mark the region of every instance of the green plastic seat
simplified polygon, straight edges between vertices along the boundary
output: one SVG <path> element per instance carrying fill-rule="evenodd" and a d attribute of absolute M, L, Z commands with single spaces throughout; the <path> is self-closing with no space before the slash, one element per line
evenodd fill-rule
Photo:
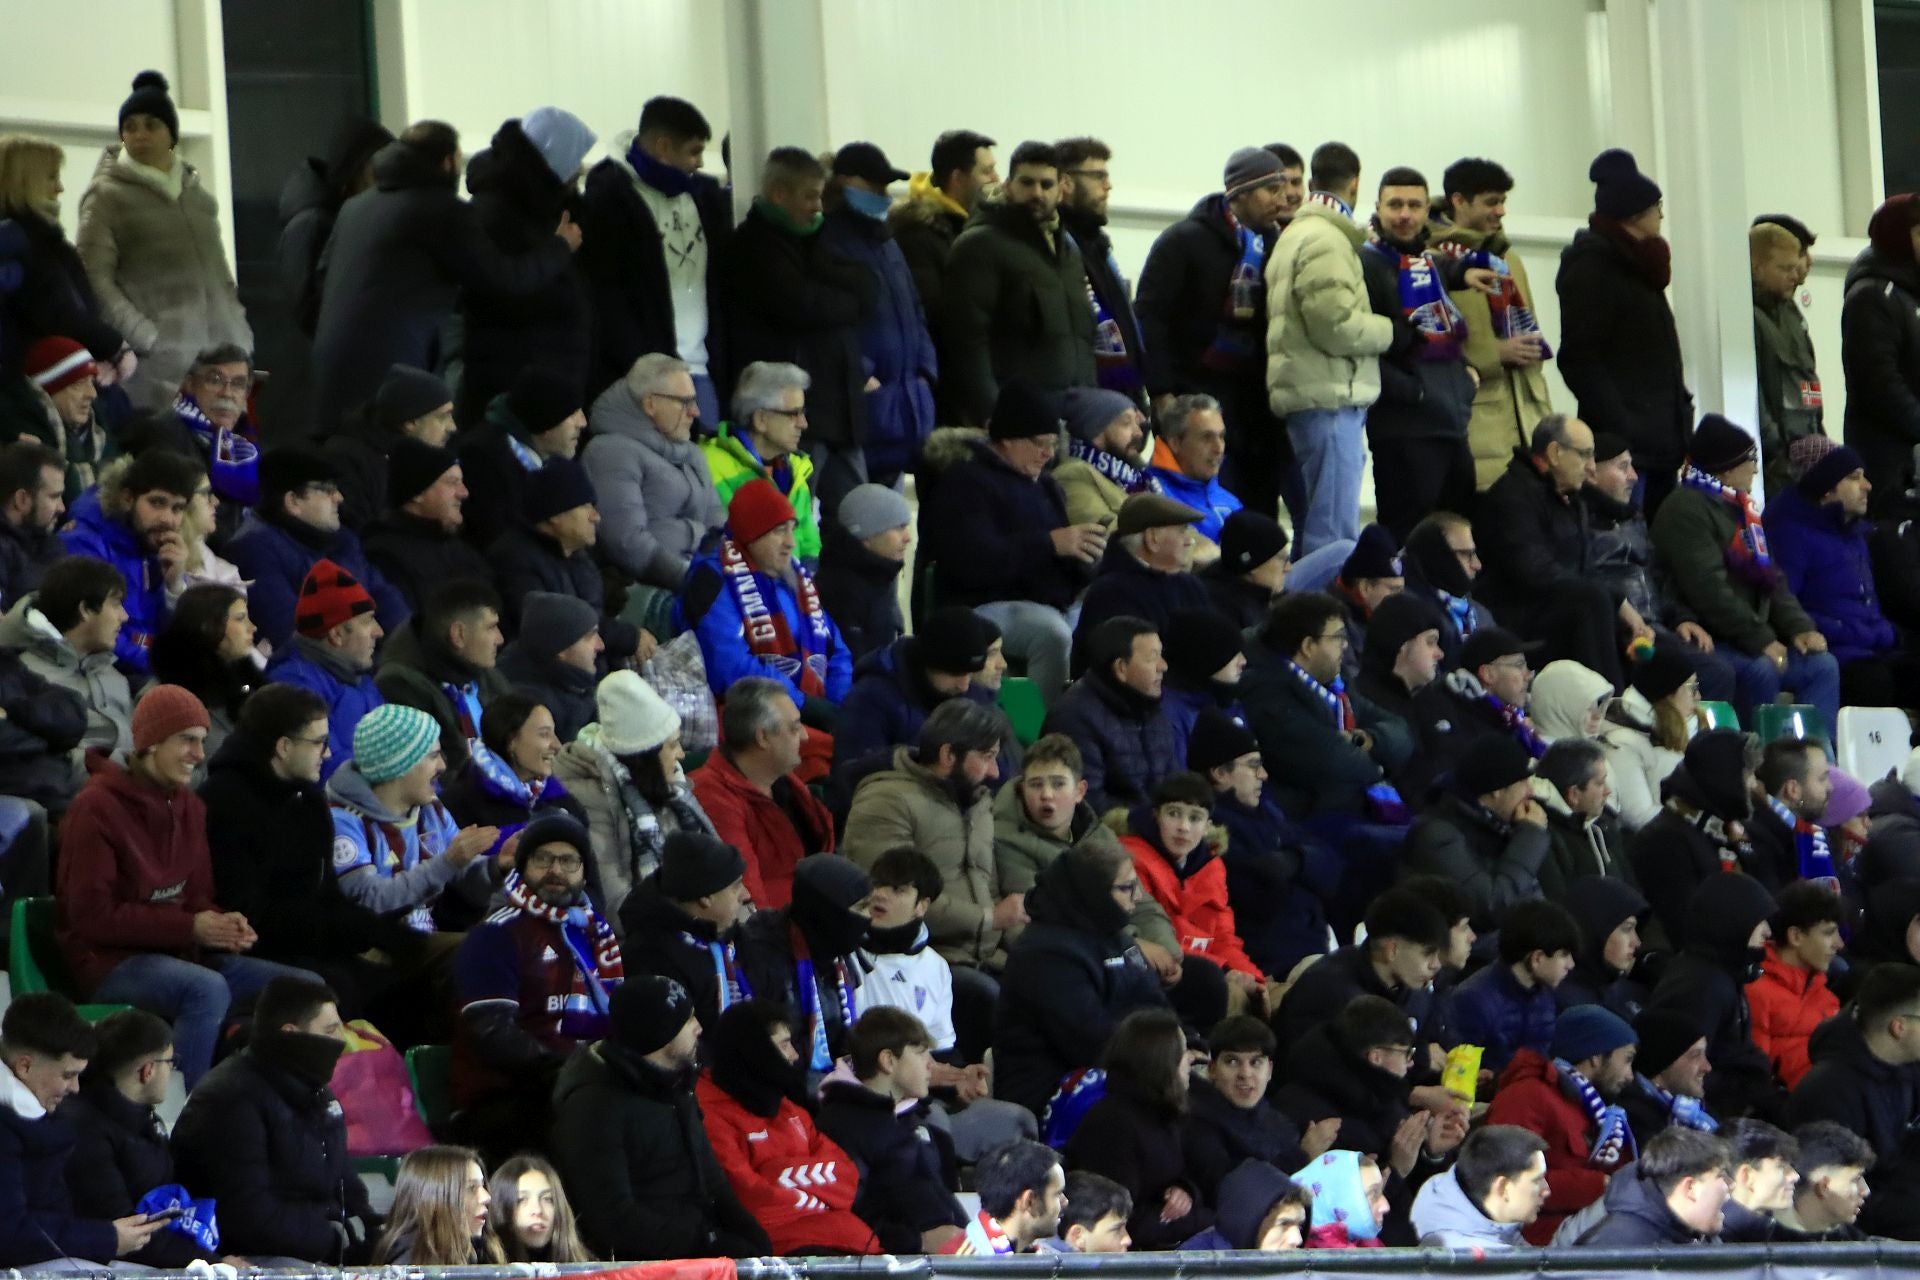
<path fill-rule="evenodd" d="M 1818 709 L 1810 704 L 1774 704 L 1756 708 L 1754 730 L 1763 743 L 1786 737 L 1805 739 L 1825 743 L 1828 739 L 1828 730 Z"/>
<path fill-rule="evenodd" d="M 418 1111 L 430 1130 L 440 1136 L 453 1113 L 452 1088 L 452 1048 L 444 1045 L 420 1045 L 408 1050 L 405 1059 Z"/>
<path fill-rule="evenodd" d="M 1741 727 L 1738 717 L 1732 705 L 1723 701 L 1703 701 L 1698 704 L 1700 712 L 1706 722 L 1708 728 L 1717 729 L 1737 729 Z"/>
<path fill-rule="evenodd" d="M 367 1156 L 355 1158 L 352 1163 L 355 1174 L 362 1176 L 371 1174 L 383 1177 L 390 1183 L 396 1184 L 402 1160 L 400 1156 Z"/>
<path fill-rule="evenodd" d="M 1016 737 L 1022 746 L 1030 745 L 1040 736 L 1046 713 L 1046 707 L 1034 682 L 1029 678 L 1009 675 L 1004 677 L 999 696 L 999 703 L 1011 723 Z"/>
<path fill-rule="evenodd" d="M 12 909 L 8 975 L 13 996 L 51 991 L 73 997 L 74 991 L 66 965 L 55 937 L 56 904 L 53 898 L 16 899 Z M 77 1004 L 78 1013 L 89 1022 L 95 1022 L 132 1006 L 121 1004 Z"/>

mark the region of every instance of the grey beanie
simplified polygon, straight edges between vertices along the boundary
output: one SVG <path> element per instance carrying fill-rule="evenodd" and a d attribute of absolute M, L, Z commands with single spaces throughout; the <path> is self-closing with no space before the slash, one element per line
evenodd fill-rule
<path fill-rule="evenodd" d="M 1139 408 L 1135 402 L 1120 392 L 1098 388 L 1075 387 L 1065 392 L 1061 399 L 1061 414 L 1069 433 L 1076 438 L 1090 443 L 1099 437 L 1120 413 Z"/>
<path fill-rule="evenodd" d="M 1233 152 L 1226 165 L 1223 176 L 1224 196 L 1228 200 L 1265 184 L 1283 180 L 1283 165 L 1278 157 L 1261 147 L 1243 147 Z"/>
<path fill-rule="evenodd" d="M 912 522 L 912 513 L 906 498 L 888 486 L 873 483 L 856 486 L 842 498 L 837 514 L 842 527 L 857 540 L 863 540 Z"/>
<path fill-rule="evenodd" d="M 529 652 L 542 658 L 554 657 L 580 640 L 600 625 L 600 617 L 590 604 L 574 596 L 548 592 L 529 592 L 523 600 L 519 642 Z"/>

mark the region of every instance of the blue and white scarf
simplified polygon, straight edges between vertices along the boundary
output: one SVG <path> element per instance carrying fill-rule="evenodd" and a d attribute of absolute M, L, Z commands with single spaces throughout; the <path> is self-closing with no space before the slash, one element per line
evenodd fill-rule
<path fill-rule="evenodd" d="M 796 927 L 793 932 L 796 955 L 796 995 L 800 1011 L 808 1026 L 810 1046 L 809 1070 L 829 1073 L 835 1065 L 829 1046 L 826 1018 L 823 1011 L 816 976 L 816 967 L 803 937 Z M 857 986 L 846 957 L 832 960 L 832 974 L 841 1009 L 843 1027 L 851 1028 L 857 1019 L 854 992 Z"/>
<path fill-rule="evenodd" d="M 1621 1162 L 1623 1154 L 1630 1158 L 1637 1157 L 1637 1149 L 1626 1113 L 1622 1107 L 1607 1103 L 1586 1079 L 1565 1060 L 1554 1058 L 1552 1063 L 1556 1069 L 1563 1094 L 1580 1106 L 1595 1127 L 1595 1136 L 1586 1162 L 1592 1167 L 1613 1166 Z"/>
<path fill-rule="evenodd" d="M 1321 699 L 1327 706 L 1336 728 L 1343 733 L 1351 732 L 1358 727 L 1350 703 L 1346 695 L 1344 679 L 1337 676 L 1330 686 L 1324 685 L 1297 664 L 1289 660 L 1288 667 L 1297 680 Z"/>
<path fill-rule="evenodd" d="M 183 391 L 176 398 L 172 410 L 176 417 L 193 432 L 208 461 L 210 484 L 219 499 L 251 507 L 258 503 L 260 496 L 258 472 L 259 447 L 241 431 L 246 421 L 244 415 L 234 428 L 216 428 L 191 395 Z"/>
<path fill-rule="evenodd" d="M 753 989 L 743 972 L 738 968 L 736 948 L 733 942 L 725 939 L 706 940 L 686 931 L 681 931 L 680 936 L 683 943 L 693 949 L 707 951 L 714 966 L 719 1011 L 723 1012 L 733 1004 L 753 998 Z"/>
<path fill-rule="evenodd" d="M 506 438 L 511 452 L 521 467 L 528 472 L 540 471 L 544 465 L 544 460 L 536 451 L 509 432 Z"/>
<path fill-rule="evenodd" d="M 1129 495 L 1145 492 L 1161 492 L 1162 486 L 1147 470 L 1077 437 L 1069 437 L 1064 450 L 1068 457 L 1088 464 L 1101 476 L 1118 486 Z"/>
<path fill-rule="evenodd" d="M 1816 883 L 1835 893 L 1839 893 L 1839 883 L 1825 830 L 1817 824 L 1809 822 L 1797 815 L 1776 797 L 1768 795 L 1765 800 L 1777 818 L 1792 831 L 1795 842 L 1799 878 Z"/>
<path fill-rule="evenodd" d="M 1209 347 L 1202 353 L 1201 362 L 1208 370 L 1233 371 L 1243 368 L 1258 356 L 1264 356 L 1264 336 L 1254 324 L 1265 287 L 1263 272 L 1266 250 L 1265 238 L 1240 222 L 1229 209 L 1223 211 L 1229 230 L 1236 238 L 1240 252 L 1229 278 L 1224 310 Z"/>
<path fill-rule="evenodd" d="M 498 826 L 499 836 L 490 850 L 495 853 L 513 836 L 526 827 L 536 806 L 555 803 L 569 794 L 556 776 L 550 776 L 530 782 L 522 779 L 513 768 L 482 743 L 477 741 L 472 744 L 471 767 L 475 769 L 482 789 L 497 799 L 529 812 L 529 820 Z"/>
<path fill-rule="evenodd" d="M 1705 1133 L 1718 1132 L 1718 1123 L 1705 1109 L 1700 1099 L 1668 1093 L 1643 1074 L 1636 1073 L 1635 1078 L 1638 1085 L 1645 1093 L 1665 1107 L 1671 1124 Z"/>
<path fill-rule="evenodd" d="M 1435 588 L 1441 604 L 1462 640 L 1469 638 L 1477 628 L 1477 618 L 1472 597 L 1459 597 Z"/>

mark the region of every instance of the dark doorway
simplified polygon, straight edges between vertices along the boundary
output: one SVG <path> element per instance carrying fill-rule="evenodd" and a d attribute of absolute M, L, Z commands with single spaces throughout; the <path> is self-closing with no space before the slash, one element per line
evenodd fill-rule
<path fill-rule="evenodd" d="M 1920 5 L 1910 1 L 1881 0 L 1875 6 L 1879 96 L 1885 191 L 1890 193 L 1920 190 L 1920 151 L 1912 144 L 1920 135 Z"/>
<path fill-rule="evenodd" d="M 310 156 L 322 156 L 346 120 L 375 115 L 370 6 L 351 0 L 312 4 L 269 3 L 265 0 L 226 0 L 222 3 L 232 174 L 232 205 L 239 292 L 254 333 L 256 365 L 272 375 L 259 397 L 260 419 L 268 442 L 311 434 L 332 425 L 311 422 L 310 340 L 299 328 L 276 255 L 281 225 L 280 200 L 289 176 Z"/>

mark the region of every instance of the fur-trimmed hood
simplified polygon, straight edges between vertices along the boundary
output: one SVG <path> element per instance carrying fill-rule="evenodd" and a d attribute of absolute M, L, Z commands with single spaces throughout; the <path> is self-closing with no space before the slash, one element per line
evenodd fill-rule
<path fill-rule="evenodd" d="M 989 439 L 986 429 L 967 427 L 940 427 L 933 431 L 922 448 L 922 467 L 932 471 L 945 471 L 974 457 L 976 450 L 988 443 Z"/>

